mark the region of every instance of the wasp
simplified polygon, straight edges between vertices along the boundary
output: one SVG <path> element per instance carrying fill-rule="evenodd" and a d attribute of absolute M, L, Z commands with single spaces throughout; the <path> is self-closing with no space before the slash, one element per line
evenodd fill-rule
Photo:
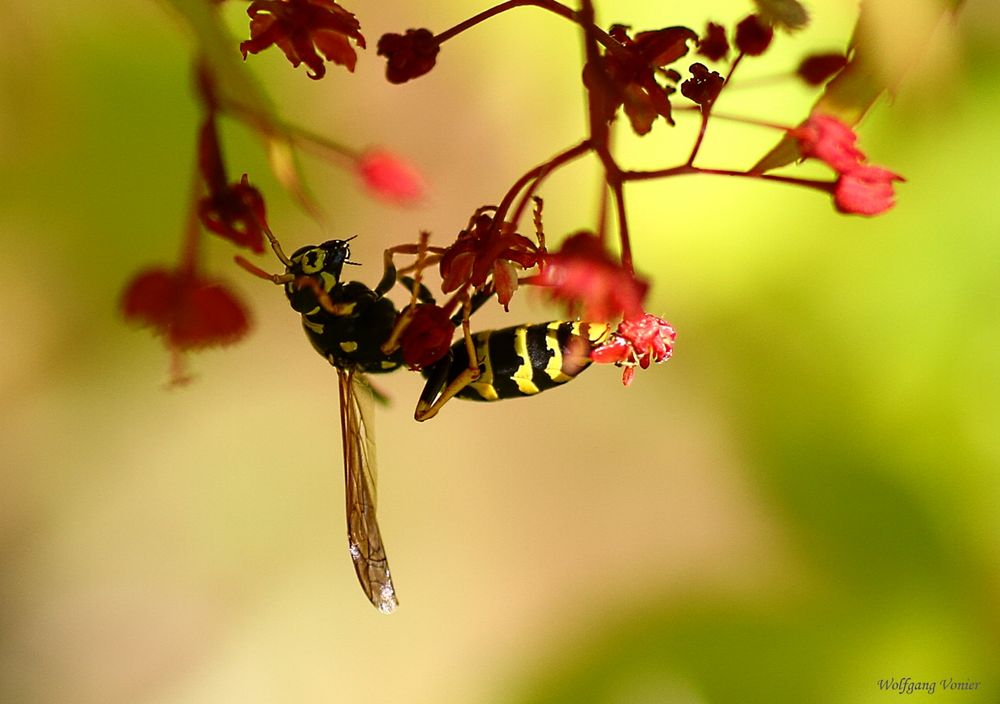
<path fill-rule="evenodd" d="M 268 232 L 274 252 L 285 266 L 284 274 L 269 274 L 239 256 L 236 262 L 252 273 L 282 286 L 292 308 L 301 315 L 302 326 L 314 349 L 336 369 L 338 375 L 349 549 L 361 587 L 372 604 L 383 613 L 392 613 L 399 604 L 376 516 L 376 458 L 371 421 L 374 394 L 366 375 L 392 372 L 404 365 L 397 341 L 416 302 L 434 302 L 430 292 L 419 282 L 421 252 L 426 248 L 426 235 L 415 251 L 410 245 L 386 250 L 383 276 L 373 289 L 358 281 L 344 281 L 344 266 L 358 264 L 350 259 L 350 238 L 299 248 L 289 258 Z M 492 293 L 487 289 L 464 301 L 463 310 L 450 320 L 455 327 L 463 329 L 463 338 L 453 344 L 442 358 L 422 370 L 427 381 L 416 405 L 415 418 L 421 421 L 433 417 L 450 398 L 490 401 L 533 395 L 571 380 L 590 364 L 589 352 L 613 337 L 612 327 L 598 323 L 558 321 L 471 333 L 468 318 Z M 393 261 L 395 254 L 417 252 L 414 278 L 399 275 Z M 398 283 L 410 291 L 410 304 L 401 312 L 387 295 Z"/>

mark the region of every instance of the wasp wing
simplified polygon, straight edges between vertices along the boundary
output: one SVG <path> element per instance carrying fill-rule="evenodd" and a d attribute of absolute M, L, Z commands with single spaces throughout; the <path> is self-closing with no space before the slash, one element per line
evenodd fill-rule
<path fill-rule="evenodd" d="M 374 606 L 384 613 L 392 613 L 398 603 L 376 517 L 375 450 L 368 413 L 373 405 L 372 391 L 362 373 L 338 368 L 345 475 L 345 487 L 349 548 L 361 587 Z"/>

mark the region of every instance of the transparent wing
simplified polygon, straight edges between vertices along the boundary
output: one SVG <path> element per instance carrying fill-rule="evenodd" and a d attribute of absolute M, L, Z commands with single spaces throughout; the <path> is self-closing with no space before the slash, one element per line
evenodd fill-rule
<path fill-rule="evenodd" d="M 338 369 L 345 472 L 346 502 L 349 548 L 358 578 L 364 592 L 374 606 L 384 613 L 392 613 L 398 603 L 376 517 L 376 493 L 375 478 L 376 466 L 375 449 L 367 414 L 373 404 L 372 392 L 362 374 L 349 370 Z"/>

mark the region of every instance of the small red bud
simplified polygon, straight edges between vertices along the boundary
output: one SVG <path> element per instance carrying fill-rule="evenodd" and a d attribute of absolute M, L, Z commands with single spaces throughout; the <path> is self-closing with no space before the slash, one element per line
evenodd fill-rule
<path fill-rule="evenodd" d="M 763 54 L 769 46 L 773 37 L 773 31 L 772 27 L 762 22 L 757 15 L 750 15 L 737 25 L 735 41 L 738 50 L 749 56 L 757 56 Z"/>

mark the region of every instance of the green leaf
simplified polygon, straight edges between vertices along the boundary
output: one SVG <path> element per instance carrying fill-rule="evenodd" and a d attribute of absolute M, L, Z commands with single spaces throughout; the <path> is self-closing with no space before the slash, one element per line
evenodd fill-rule
<path fill-rule="evenodd" d="M 958 11 L 964 0 L 863 0 L 852 38 L 848 65 L 828 84 L 809 114 L 821 113 L 836 117 L 848 125 L 856 125 L 884 92 L 895 92 L 911 68 L 917 65 L 936 28 L 943 18 Z M 801 157 L 796 140 L 787 135 L 750 170 L 764 172 L 789 164 Z"/>
<path fill-rule="evenodd" d="M 225 26 L 216 5 L 206 0 L 162 0 L 176 12 L 192 32 L 199 57 L 211 74 L 216 92 L 224 111 L 234 113 L 258 132 L 264 141 L 275 177 L 314 216 L 320 212 L 319 206 L 305 187 L 299 162 L 295 155 L 292 135 L 278 114 L 269 96 L 242 61 L 238 40 Z"/>
<path fill-rule="evenodd" d="M 223 23 L 217 6 L 206 0 L 162 0 L 178 14 L 192 32 L 197 51 L 214 78 L 220 97 L 224 104 L 239 104 L 271 126 L 280 124 L 273 105 L 267 94 L 243 64 L 239 48 L 239 40 L 230 33 Z"/>
<path fill-rule="evenodd" d="M 809 13 L 798 0 L 754 0 L 759 15 L 764 21 L 787 30 L 792 31 L 804 28 L 809 23 Z"/>

